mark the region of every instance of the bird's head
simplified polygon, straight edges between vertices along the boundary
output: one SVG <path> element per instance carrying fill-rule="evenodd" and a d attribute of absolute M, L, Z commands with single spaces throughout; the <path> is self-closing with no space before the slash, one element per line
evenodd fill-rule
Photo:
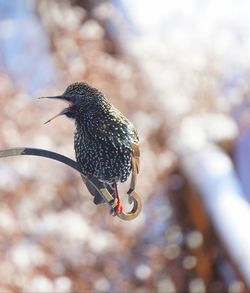
<path fill-rule="evenodd" d="M 63 115 L 67 117 L 72 119 L 76 119 L 80 117 L 89 112 L 89 113 L 95 111 L 96 108 L 106 100 L 102 93 L 95 88 L 85 83 L 81 82 L 77 82 L 72 84 L 67 87 L 65 91 L 62 95 L 47 97 L 42 97 L 40 98 L 59 99 L 68 102 L 68 107 L 65 108 L 59 113 L 47 121 L 46 120 L 45 124 L 51 121 L 57 117 Z"/>

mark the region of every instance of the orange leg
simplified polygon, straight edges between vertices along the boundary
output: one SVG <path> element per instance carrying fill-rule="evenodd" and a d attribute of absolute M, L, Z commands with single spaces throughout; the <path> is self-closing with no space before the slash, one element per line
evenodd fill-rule
<path fill-rule="evenodd" d="M 123 210 L 123 208 L 120 200 L 119 197 L 117 185 L 117 183 L 114 183 L 115 193 L 115 195 L 114 202 L 117 203 L 116 207 L 115 207 L 113 212 L 112 215 L 115 216 L 118 214 L 120 214 Z"/>

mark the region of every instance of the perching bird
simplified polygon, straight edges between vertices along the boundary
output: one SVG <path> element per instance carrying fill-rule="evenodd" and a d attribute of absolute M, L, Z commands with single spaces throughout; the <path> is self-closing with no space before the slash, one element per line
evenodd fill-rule
<path fill-rule="evenodd" d="M 64 109 L 58 114 L 46 122 L 46 123 L 61 115 L 65 115 L 69 118 L 74 119 L 76 128 L 74 138 L 74 144 L 76 159 L 84 175 L 94 177 L 106 184 L 113 187 L 117 204 L 114 214 L 122 213 L 122 206 L 118 195 L 117 182 L 126 182 L 132 170 L 132 176 L 129 194 L 135 187 L 135 182 L 136 176 L 139 172 L 140 155 L 139 148 L 139 140 L 137 131 L 132 123 L 106 99 L 105 95 L 95 88 L 83 82 L 70 84 L 62 95 L 51 97 L 47 97 L 64 100 L 69 103 L 68 107 Z M 102 197 L 95 194 L 94 203 L 98 204 L 103 202 Z"/>

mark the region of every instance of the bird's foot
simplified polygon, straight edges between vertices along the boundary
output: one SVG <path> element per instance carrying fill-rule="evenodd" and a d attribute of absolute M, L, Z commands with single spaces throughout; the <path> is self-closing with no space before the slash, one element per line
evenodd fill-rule
<path fill-rule="evenodd" d="M 117 215 L 122 213 L 123 212 L 123 208 L 120 200 L 119 197 L 117 185 L 117 183 L 115 183 L 113 184 L 115 195 L 114 199 L 112 203 L 112 208 L 111 213 L 113 216 L 117 216 Z"/>
<path fill-rule="evenodd" d="M 111 215 L 113 216 L 117 216 L 119 214 L 123 212 L 123 208 L 120 200 L 116 198 L 115 200 L 114 198 L 114 201 L 113 206 L 114 206 L 111 211 Z"/>

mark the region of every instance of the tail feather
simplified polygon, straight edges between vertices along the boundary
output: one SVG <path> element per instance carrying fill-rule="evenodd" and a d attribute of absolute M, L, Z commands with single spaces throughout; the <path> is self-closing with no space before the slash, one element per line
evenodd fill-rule
<path fill-rule="evenodd" d="M 91 184 L 89 180 L 86 180 L 82 175 L 82 178 L 88 190 L 93 197 L 94 197 L 93 202 L 97 205 L 104 203 L 105 203 L 105 201 L 96 188 Z M 111 184 L 105 183 L 102 182 L 95 177 L 89 176 L 88 175 L 87 179 L 90 179 L 99 190 L 103 188 L 107 188 L 108 192 L 114 197 L 115 197 L 115 192 Z"/>

